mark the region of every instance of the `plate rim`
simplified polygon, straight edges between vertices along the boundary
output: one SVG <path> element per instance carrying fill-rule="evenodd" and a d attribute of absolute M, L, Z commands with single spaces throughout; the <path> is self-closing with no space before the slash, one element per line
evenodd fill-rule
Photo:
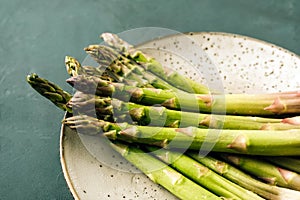
<path fill-rule="evenodd" d="M 206 31 L 202 31 L 204 32 L 187 32 L 176 34 L 172 34 L 162 37 L 157 38 L 159 39 L 163 39 L 171 37 L 175 37 L 177 35 L 186 35 L 190 36 L 195 35 L 215 35 L 224 36 L 243 39 L 248 39 L 246 40 L 257 42 L 262 44 L 267 45 L 289 54 L 292 56 L 294 56 L 298 59 L 300 59 L 300 55 L 297 54 L 293 52 L 292 51 L 273 43 L 256 38 L 255 38 L 248 36 L 234 33 L 222 32 L 217 32 L 211 31 L 213 32 Z M 64 143 L 65 133 L 64 135 L 65 129 L 65 125 L 63 124 L 61 125 L 60 134 L 60 160 L 61 166 L 64 176 L 65 179 L 69 189 L 75 200 L 80 199 L 78 194 L 75 189 L 74 184 L 69 174 L 67 165 L 64 154 Z M 141 46 L 152 41 L 154 41 L 158 39 L 154 39 L 149 41 L 148 41 L 138 44 L 137 47 Z M 65 112 L 64 117 L 65 118 L 68 114 L 68 112 Z"/>
<path fill-rule="evenodd" d="M 158 39 L 162 39 L 174 37 L 177 35 L 185 35 L 189 36 L 198 35 L 205 35 L 203 34 L 212 35 L 217 35 L 230 37 L 244 39 L 251 41 L 252 41 L 267 45 L 273 48 L 276 48 L 281 51 L 285 51 L 284 52 L 296 57 L 299 59 L 300 59 L 300 55 L 299 55 L 292 51 L 286 48 L 281 46 L 278 44 L 271 43 L 271 42 L 256 38 L 249 36 L 236 33 L 222 32 L 212 31 L 194 32 L 190 31 L 192 32 L 186 32 L 174 34 L 172 34 L 156 38 L 152 40 L 146 41 L 138 44 L 138 45 L 135 46 L 138 47 L 148 43 L 154 41 Z"/>
<path fill-rule="evenodd" d="M 65 158 L 64 154 L 64 150 L 65 132 L 65 127 L 67 127 L 63 124 L 61 125 L 60 134 L 60 142 L 59 140 L 60 146 L 60 160 L 61 166 L 63 173 L 65 179 L 69 189 L 71 193 L 75 200 L 80 199 L 78 194 L 75 189 L 74 184 L 69 174 L 68 169 Z M 65 112 L 63 119 L 67 118 L 65 117 L 70 113 L 66 112 Z"/>

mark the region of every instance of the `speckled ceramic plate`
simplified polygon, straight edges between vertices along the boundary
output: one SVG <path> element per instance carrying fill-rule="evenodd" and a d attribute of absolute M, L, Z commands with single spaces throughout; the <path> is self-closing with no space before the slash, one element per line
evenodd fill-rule
<path fill-rule="evenodd" d="M 163 65 L 175 67 L 176 70 L 195 80 L 201 81 L 214 89 L 223 90 L 228 93 L 235 93 L 246 92 L 248 93 L 284 91 L 291 90 L 299 90 L 300 86 L 300 57 L 284 49 L 272 44 L 248 37 L 224 33 L 213 33 L 201 32 L 199 33 L 190 33 L 186 35 L 174 35 L 145 43 L 139 46 L 144 51 L 158 59 Z M 77 133 L 62 125 L 61 136 L 61 161 L 64 174 L 70 189 L 75 199 L 90 200 L 103 199 L 109 199 L 113 200 L 120 199 L 149 199 L 170 200 L 177 199 L 165 190 L 153 183 L 107 146 L 106 142 L 89 136 L 79 137 Z M 83 144 L 90 144 L 88 151 Z"/>

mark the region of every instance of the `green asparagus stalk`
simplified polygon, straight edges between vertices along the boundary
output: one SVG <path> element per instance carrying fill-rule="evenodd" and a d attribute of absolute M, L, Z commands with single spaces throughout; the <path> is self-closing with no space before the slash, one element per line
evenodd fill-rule
<path fill-rule="evenodd" d="M 95 114 L 96 114 L 98 118 L 103 120 L 114 121 L 113 117 L 108 113 L 106 112 L 97 112 L 95 113 L 95 105 L 98 105 L 93 102 L 90 102 L 93 100 L 89 97 L 88 97 L 84 94 L 80 94 L 80 92 L 76 91 L 74 95 L 74 96 L 60 88 L 59 86 L 51 82 L 46 79 L 40 77 L 36 74 L 31 74 L 27 76 L 27 81 L 37 92 L 50 101 L 59 108 L 70 113 L 90 115 L 91 116 L 95 116 Z M 82 101 L 82 97 L 86 97 L 85 102 L 86 100 L 86 104 L 80 104 L 77 100 L 77 107 L 75 106 L 71 106 L 68 104 L 72 101 L 76 101 L 79 95 Z M 104 105 L 105 99 L 103 99 L 101 105 Z"/>
<path fill-rule="evenodd" d="M 31 86 L 34 89 L 40 94 L 48 99 L 54 104 L 58 107 L 66 111 L 70 112 L 71 110 L 70 108 L 66 106 L 66 102 L 68 102 L 72 97 L 72 95 L 65 91 L 55 84 L 45 79 L 39 77 L 37 74 L 33 73 L 33 74 L 28 75 L 26 80 Z"/>
<path fill-rule="evenodd" d="M 122 100 L 126 100 L 130 99 L 132 102 L 150 105 L 161 104 L 161 105 L 171 109 L 199 112 L 211 112 L 220 114 L 257 115 L 255 116 L 264 115 L 293 114 L 300 112 L 299 102 L 300 104 L 300 96 L 297 94 L 280 94 L 282 95 L 274 94 L 258 94 L 254 95 L 244 94 L 208 95 L 202 94 L 184 94 L 165 90 L 149 88 L 139 88 L 118 83 L 114 83 L 103 80 L 97 77 L 91 77 L 79 75 L 79 76 L 69 78 L 67 82 L 77 89 L 83 92 L 95 94 L 101 96 L 114 96 Z"/>
<path fill-rule="evenodd" d="M 276 156 L 291 155 L 300 155 L 300 130 L 274 131 L 248 130 L 224 130 L 202 129 L 193 127 L 181 128 L 167 128 L 163 127 L 141 126 L 131 125 L 127 123 L 122 123 L 122 130 L 114 130 L 104 133 L 107 138 L 114 140 L 120 140 L 132 143 L 138 143 L 158 146 L 169 149 L 173 148 L 184 149 L 190 149 L 199 150 L 204 142 L 209 143 L 212 147 L 212 151 L 233 153 Z M 102 121 L 88 116 L 74 116 L 76 117 L 66 119 L 64 123 L 74 125 L 73 128 L 80 126 L 81 128 L 94 126 L 96 130 L 97 125 L 100 132 Z M 106 122 L 108 124 L 112 124 L 114 123 Z M 90 121 L 94 123 L 87 123 Z"/>
<path fill-rule="evenodd" d="M 139 63 L 143 66 L 145 70 L 150 72 L 158 76 L 169 83 L 169 84 L 173 85 L 178 88 L 187 92 L 193 93 L 206 94 L 210 92 L 209 88 L 204 85 L 187 78 L 173 70 L 169 68 L 165 68 L 157 61 L 153 58 L 146 55 L 140 51 L 137 50 L 131 45 L 121 39 L 117 35 L 110 33 L 103 33 L 101 36 L 104 41 L 110 46 L 125 54 Z"/>
<path fill-rule="evenodd" d="M 144 147 L 154 155 L 184 175 L 205 188 L 209 189 L 212 192 L 220 196 L 230 199 L 242 199 L 246 200 L 255 199 L 263 199 L 252 192 L 241 187 L 231 182 L 198 162 L 180 152 L 170 151 L 149 146 Z"/>
<path fill-rule="evenodd" d="M 263 197 L 267 199 L 276 200 L 296 200 L 300 199 L 300 192 L 292 190 L 271 185 L 262 182 L 254 178 L 248 174 L 225 162 L 215 158 L 208 156 L 202 157 L 198 152 L 192 151 L 188 151 L 187 154 L 210 169 L 223 176 L 227 179 L 235 183 L 244 188 L 254 192 Z"/>
<path fill-rule="evenodd" d="M 278 185 L 284 187 L 300 191 L 300 175 L 294 172 L 281 168 L 263 160 L 257 158 L 239 155 L 238 155 L 221 154 L 221 157 L 227 161 L 228 161 L 234 164 L 243 170 L 258 177 L 263 180 L 270 184 L 274 185 Z"/>
<path fill-rule="evenodd" d="M 115 144 L 111 143 L 111 146 L 126 159 L 140 170 L 154 182 L 162 186 L 176 196 L 181 199 L 186 200 L 190 199 L 197 200 L 209 199 L 212 200 L 216 199 L 221 199 L 212 193 L 198 185 L 173 169 L 157 159 L 156 159 L 149 154 L 145 152 L 138 148 L 119 143 Z"/>
<path fill-rule="evenodd" d="M 295 157 L 264 157 L 264 159 L 266 159 L 274 164 L 289 170 L 291 170 L 299 174 L 300 174 L 300 159 Z"/>

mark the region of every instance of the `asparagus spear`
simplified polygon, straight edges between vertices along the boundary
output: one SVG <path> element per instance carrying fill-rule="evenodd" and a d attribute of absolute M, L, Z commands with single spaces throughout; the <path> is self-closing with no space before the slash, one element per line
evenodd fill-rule
<path fill-rule="evenodd" d="M 31 86 L 34 89 L 40 94 L 48 99 L 58 107 L 66 111 L 70 112 L 71 110 L 70 108 L 66 106 L 66 102 L 68 102 L 72 97 L 72 95 L 65 91 L 55 84 L 45 79 L 39 77 L 37 74 L 33 73 L 33 74 L 28 75 L 26 80 Z"/>
<path fill-rule="evenodd" d="M 140 149 L 135 147 L 123 144 L 117 143 L 110 145 L 126 159 L 133 164 L 139 169 L 154 182 L 164 187 L 173 194 L 181 199 L 186 200 L 190 199 L 199 200 L 208 199 L 212 200 L 216 199 L 221 199 L 212 193 L 203 188 L 165 164 L 157 159 L 146 153 Z"/>
<path fill-rule="evenodd" d="M 79 111 L 83 114 L 95 113 L 103 119 L 110 119 L 114 118 L 118 121 L 132 120 L 141 125 L 176 127 L 195 126 L 212 128 L 219 128 L 223 125 L 223 129 L 270 129 L 274 130 L 293 129 L 298 129 L 300 125 L 289 124 L 286 120 L 286 123 L 281 123 L 282 119 L 241 116 L 232 116 L 228 115 L 224 116 L 218 115 L 201 114 L 195 113 L 171 110 L 161 107 L 153 107 L 145 106 L 129 102 L 125 102 L 115 99 L 103 98 L 93 95 L 86 94 L 78 91 L 73 96 L 67 92 L 63 90 L 57 85 L 43 78 L 39 77 L 36 74 L 28 75 L 28 83 L 41 92 L 42 95 L 64 110 L 71 113 L 73 108 L 74 110 Z M 60 88 L 55 90 L 52 88 Z"/>
<path fill-rule="evenodd" d="M 65 63 L 68 74 L 72 76 L 82 75 L 95 76 L 106 80 L 116 82 L 122 82 L 139 87 L 153 87 L 145 81 L 142 77 L 135 74 L 128 74 L 128 72 L 125 73 L 126 69 L 127 68 L 122 67 L 122 64 L 118 63 L 116 63 L 117 61 L 112 60 L 110 65 L 105 66 L 101 65 L 100 67 L 82 66 L 81 66 L 80 62 L 75 59 L 75 58 L 69 56 L 65 56 Z M 101 58 L 103 62 L 101 63 L 105 63 L 104 59 L 107 59 L 107 56 L 102 56 Z M 114 57 L 112 56 L 111 60 Z M 105 55 L 107 54 L 106 52 Z"/>
<path fill-rule="evenodd" d="M 130 60 L 124 56 L 120 54 L 118 56 L 118 63 L 121 67 L 126 69 L 127 70 L 127 74 L 138 76 L 142 76 L 146 83 L 153 85 L 153 87 L 160 89 L 165 89 L 172 90 L 178 92 L 182 92 L 182 91 L 171 85 L 153 74 L 149 72 L 144 70 L 140 65 L 133 60 Z M 105 46 L 99 45 L 91 45 L 84 49 L 89 54 L 94 58 L 96 62 L 101 63 L 104 58 L 101 57 L 102 53 L 102 51 L 105 51 L 105 54 L 111 54 L 115 55 L 116 53 L 114 50 Z"/>
<path fill-rule="evenodd" d="M 125 120 L 132 120 L 136 122 L 140 125 L 162 126 L 175 128 L 179 127 L 196 126 L 203 128 L 213 128 L 253 130 L 278 130 L 299 129 L 300 126 L 286 123 L 281 123 L 282 119 L 271 118 L 253 117 L 245 116 L 223 115 L 204 114 L 198 113 L 172 110 L 159 106 L 146 106 L 129 102 L 121 101 L 117 99 L 103 98 L 98 96 L 81 93 L 75 97 L 67 104 L 76 108 L 83 107 L 92 107 L 103 114 L 113 115 L 118 121 Z M 123 117 L 127 114 L 127 118 Z"/>
<path fill-rule="evenodd" d="M 117 35 L 110 33 L 103 33 L 101 36 L 104 41 L 110 46 L 114 48 L 123 53 L 129 57 L 140 63 L 144 68 L 146 70 L 158 76 L 172 85 L 178 88 L 187 92 L 194 93 L 205 94 L 210 92 L 208 88 L 204 85 L 187 78 L 173 70 L 169 68 L 165 68 L 157 61 L 153 58 L 146 55 L 140 51 L 137 50 L 131 45 L 121 39 Z"/>
<path fill-rule="evenodd" d="M 79 92 L 75 92 L 74 96 L 63 90 L 55 84 L 50 82 L 49 81 L 34 74 L 29 76 L 29 83 L 39 90 L 44 92 L 40 93 L 55 104 L 59 101 L 58 106 L 64 110 L 70 112 L 74 109 L 84 114 L 95 113 L 103 119 L 105 115 L 111 115 L 115 118 L 120 118 L 116 121 L 132 120 L 141 125 L 163 126 L 172 127 L 177 127 L 190 126 L 199 124 L 199 127 L 220 128 L 224 120 L 223 129 L 260 129 L 266 124 L 273 129 L 282 129 L 299 128 L 299 126 L 279 123 L 282 119 L 276 119 L 255 117 L 233 116 L 225 116 L 202 114 L 170 110 L 163 107 L 150 107 L 128 102 L 124 102 L 116 99 L 104 98 Z M 59 90 L 55 91 L 51 88 L 60 88 Z M 64 98 L 65 94 L 68 98 Z"/>
<path fill-rule="evenodd" d="M 114 121 L 112 117 L 112 116 L 107 113 L 103 112 L 96 112 L 95 114 L 95 105 L 98 105 L 91 102 L 88 103 L 90 104 L 80 105 L 83 107 L 78 107 L 79 106 L 79 102 L 77 102 L 77 107 L 73 105 L 73 107 L 69 105 L 70 101 L 76 101 L 77 97 L 80 96 L 81 98 L 86 95 L 78 94 L 81 92 L 75 92 L 74 96 L 60 88 L 59 86 L 51 82 L 46 79 L 40 77 L 36 74 L 34 73 L 27 76 L 27 81 L 37 92 L 50 101 L 59 108 L 70 113 L 81 114 L 83 114 L 93 116 L 95 116 L 96 113 L 98 118 L 103 120 Z M 87 101 L 91 98 L 86 98 L 86 102 Z M 103 101 L 105 101 L 104 98 Z M 103 102 L 102 105 L 104 104 Z"/>
<path fill-rule="evenodd" d="M 202 157 L 198 152 L 192 151 L 188 151 L 187 154 L 188 155 L 217 173 L 223 176 L 227 179 L 249 190 L 254 192 L 263 197 L 267 199 L 278 200 L 296 200 L 300 199 L 300 193 L 296 191 L 267 184 L 257 180 L 252 177 L 244 172 L 221 160 L 208 156 Z"/>
<path fill-rule="evenodd" d="M 56 85 L 43 78 L 39 77 L 36 75 L 31 75 L 30 82 L 35 88 L 39 87 L 40 92 L 42 87 L 44 92 L 40 94 L 46 97 L 56 105 L 57 99 L 61 99 L 58 105 L 65 111 L 72 112 L 72 108 L 77 110 L 84 114 L 95 113 L 99 116 L 100 114 L 103 120 L 103 115 L 111 115 L 115 118 L 120 118 L 116 121 L 127 120 L 133 120 L 142 125 L 162 126 L 173 127 L 196 125 L 199 124 L 200 127 L 219 128 L 222 124 L 222 120 L 224 120 L 223 128 L 228 129 L 258 129 L 267 123 L 273 129 L 278 129 L 277 126 L 281 129 L 286 128 L 298 128 L 298 126 L 288 125 L 290 124 L 283 125 L 280 123 L 281 119 L 275 119 L 254 117 L 234 116 L 224 116 L 201 114 L 186 112 L 181 112 L 167 109 L 163 107 L 154 107 L 144 106 L 128 102 L 128 103 L 113 99 L 101 98 L 97 96 L 82 93 L 77 91 L 74 96 L 61 89 L 57 91 L 53 91 L 52 86 L 55 88 L 61 88 Z M 66 94 L 68 99 L 61 97 L 61 93 Z M 41 85 L 37 80 L 43 80 Z M 183 122 L 180 126 L 180 124 L 183 119 Z M 51 96 L 48 95 L 50 92 Z"/>
<path fill-rule="evenodd" d="M 67 72 L 70 76 L 85 75 L 94 76 L 107 80 L 117 82 L 120 78 L 118 75 L 106 70 L 107 66 L 104 66 L 100 65 L 99 67 L 87 66 L 82 66 L 80 62 L 73 57 L 69 56 L 66 56 L 65 59 L 65 64 Z"/>
<path fill-rule="evenodd" d="M 153 87 L 150 85 L 156 85 L 154 86 L 163 89 L 176 89 L 176 88 L 164 82 L 159 80 L 154 76 L 150 74 L 146 74 L 141 72 L 138 64 L 131 60 L 130 60 L 111 48 L 101 45 L 90 45 L 84 49 L 97 63 L 101 64 L 105 63 L 108 70 L 112 71 L 120 76 L 119 82 L 126 82 L 130 79 L 138 82 L 138 86 L 149 87 Z"/>
<path fill-rule="evenodd" d="M 209 143 L 212 147 L 212 151 L 246 154 L 279 156 L 282 155 L 300 155 L 300 131 L 296 130 L 280 131 L 240 130 L 224 130 L 202 129 L 193 127 L 181 128 L 167 128 L 163 127 L 141 126 L 131 125 L 127 123 L 122 123 L 122 129 L 109 131 L 103 134 L 110 139 L 126 141 L 132 143 L 137 143 L 154 145 L 166 148 L 193 149 L 199 150 L 204 142 Z M 93 127 L 100 129 L 103 123 L 101 120 L 88 116 L 74 116 L 65 120 L 64 124 L 71 124 L 75 128 L 79 125 L 83 130 L 86 126 L 89 130 Z M 106 122 L 104 123 L 108 125 L 114 123 Z"/>
<path fill-rule="evenodd" d="M 300 159 L 295 157 L 266 157 L 263 159 L 266 159 L 271 162 L 277 165 L 282 167 L 293 171 L 300 174 Z"/>
<path fill-rule="evenodd" d="M 153 155 L 157 157 L 184 175 L 197 183 L 202 186 L 208 189 L 212 192 L 220 196 L 231 199 L 243 199 L 247 200 L 254 199 L 262 199 L 262 198 L 250 191 L 243 188 L 233 183 L 221 176 L 211 170 L 198 162 L 187 156 L 179 152 L 165 150 L 149 146 L 145 146 L 146 149 L 150 151 Z"/>
<path fill-rule="evenodd" d="M 159 104 L 172 109 L 192 111 L 197 112 L 210 112 L 222 114 L 257 115 L 270 115 L 287 114 L 300 113 L 300 96 L 297 94 L 293 95 L 289 94 L 257 94 L 255 95 L 243 94 L 207 95 L 203 94 L 184 94 L 171 91 L 149 88 L 139 88 L 118 83 L 114 83 L 103 80 L 97 77 L 91 77 L 79 75 L 79 76 L 69 78 L 67 82 L 80 91 L 87 93 L 95 94 L 101 96 L 116 96 L 122 100 L 130 100 L 137 103 L 152 105 Z"/>
<path fill-rule="evenodd" d="M 234 164 L 243 170 L 260 178 L 272 185 L 277 185 L 288 188 L 300 191 L 300 175 L 294 172 L 290 171 L 286 169 L 280 168 L 270 163 L 260 159 L 252 157 L 237 155 L 221 154 L 221 157 L 227 161 L 228 161 Z"/>

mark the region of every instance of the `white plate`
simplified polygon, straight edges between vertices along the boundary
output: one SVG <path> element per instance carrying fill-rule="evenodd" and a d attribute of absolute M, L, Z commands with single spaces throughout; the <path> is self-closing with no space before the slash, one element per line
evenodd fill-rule
<path fill-rule="evenodd" d="M 248 37 L 238 35 L 223 33 L 213 33 L 201 32 L 199 33 L 190 33 L 187 35 L 174 35 L 145 43 L 139 46 L 147 53 L 153 56 L 164 65 L 169 66 L 173 66 L 178 71 L 196 80 L 200 80 L 211 87 L 218 89 L 224 89 L 225 92 L 234 93 L 240 92 L 255 93 L 295 90 L 299 90 L 300 86 L 300 57 L 284 49 L 272 44 Z M 117 154 L 107 147 L 105 142 L 91 137 L 79 137 L 77 133 L 62 125 L 61 134 L 61 142 L 60 146 L 61 162 L 66 181 L 75 199 L 89 200 L 106 199 L 116 200 L 117 199 L 149 199 L 170 200 L 177 199 L 168 192 L 150 181 L 148 178 L 141 174 L 133 167 Z M 92 150 L 87 151 L 81 140 L 83 140 L 85 144 L 89 143 Z M 192 63 L 195 67 L 185 67 Z M 204 50 L 199 52 L 199 47 Z"/>

